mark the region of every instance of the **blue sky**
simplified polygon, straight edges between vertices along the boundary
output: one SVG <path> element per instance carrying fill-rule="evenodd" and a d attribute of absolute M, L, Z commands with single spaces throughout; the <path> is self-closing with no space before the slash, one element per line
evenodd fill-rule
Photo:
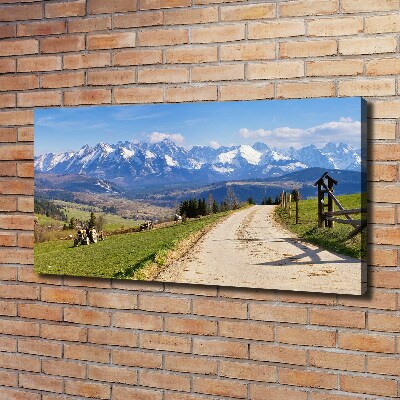
<path fill-rule="evenodd" d="M 94 145 L 101 141 L 111 144 L 121 141 L 144 141 L 155 142 L 168 137 L 179 145 L 189 148 L 194 145 L 210 145 L 217 148 L 219 145 L 250 144 L 260 141 L 272 147 L 300 147 L 311 144 L 321 147 L 329 141 L 347 143 L 359 148 L 361 135 L 361 98 L 331 98 L 325 99 L 247 101 L 245 102 L 214 102 L 147 105 L 35 109 L 35 155 L 52 152 L 57 153 L 69 150 L 76 150 L 86 144 Z"/>

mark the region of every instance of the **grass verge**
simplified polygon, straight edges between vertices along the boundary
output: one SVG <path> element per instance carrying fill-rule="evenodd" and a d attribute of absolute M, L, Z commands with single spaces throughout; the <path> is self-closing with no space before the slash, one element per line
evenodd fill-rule
<path fill-rule="evenodd" d="M 165 264 L 171 256 L 171 252 L 177 249 L 180 243 L 225 217 L 229 213 L 219 213 L 167 227 L 138 233 L 129 233 L 107 237 L 105 241 L 92 245 L 73 248 L 72 241 L 58 240 L 35 244 L 35 272 L 46 274 L 62 274 L 66 275 L 100 277 L 128 279 L 152 279 L 158 272 L 157 270 L 146 274 L 146 268 L 155 264 L 161 266 Z"/>
<path fill-rule="evenodd" d="M 317 199 L 299 200 L 299 224 L 295 224 L 295 206 L 293 202 L 291 215 L 290 219 L 287 212 L 279 207 L 276 208 L 276 214 L 277 220 L 300 237 L 314 244 L 331 251 L 363 260 L 366 260 L 367 254 L 367 241 L 366 228 L 363 232 L 348 240 L 345 239 L 354 228 L 350 225 L 335 223 L 333 228 L 318 228 L 318 215 L 317 211 L 318 207 Z M 366 193 L 337 196 L 344 209 L 366 208 L 367 204 Z M 366 219 L 366 214 L 351 214 L 352 219 Z"/>

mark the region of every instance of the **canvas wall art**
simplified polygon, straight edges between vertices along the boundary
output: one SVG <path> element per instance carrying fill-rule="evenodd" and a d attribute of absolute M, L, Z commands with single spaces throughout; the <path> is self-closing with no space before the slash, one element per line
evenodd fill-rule
<path fill-rule="evenodd" d="M 362 294 L 366 287 L 366 129 L 366 102 L 359 97 L 322 99 L 224 102 L 66 108 L 41 108 L 35 110 L 35 249 L 35 272 L 42 274 L 83 276 L 253 288 L 353 294 Z"/>

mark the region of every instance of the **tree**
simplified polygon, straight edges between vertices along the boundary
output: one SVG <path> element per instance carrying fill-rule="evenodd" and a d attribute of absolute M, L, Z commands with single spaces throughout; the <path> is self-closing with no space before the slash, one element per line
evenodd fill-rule
<path fill-rule="evenodd" d="M 272 205 L 272 200 L 271 196 L 269 196 L 266 201 L 266 205 Z"/>
<path fill-rule="evenodd" d="M 70 220 L 69 225 L 69 229 L 75 229 L 75 219 L 73 216 Z"/>
<path fill-rule="evenodd" d="M 98 231 L 102 231 L 104 228 L 106 221 L 106 220 L 105 216 L 101 214 L 97 219 L 96 224 L 96 228 Z"/>
<path fill-rule="evenodd" d="M 207 214 L 209 214 L 213 212 L 212 210 L 213 208 L 213 197 L 211 191 L 208 195 L 207 208 Z"/>
<path fill-rule="evenodd" d="M 88 226 L 90 230 L 91 229 L 95 227 L 96 223 L 96 217 L 94 213 L 92 211 L 90 214 L 90 218 L 88 222 Z"/>
<path fill-rule="evenodd" d="M 275 205 L 279 205 L 280 204 L 280 200 L 279 196 L 276 196 L 274 202 Z"/>
<path fill-rule="evenodd" d="M 256 204 L 252 197 L 250 196 L 247 201 L 249 205 L 251 205 Z"/>
<path fill-rule="evenodd" d="M 234 210 L 238 208 L 239 207 L 239 203 L 237 198 L 231 185 L 227 189 L 227 203 L 230 209 Z"/>
<path fill-rule="evenodd" d="M 187 213 L 186 213 L 188 218 L 196 218 L 198 215 L 198 204 L 197 200 L 193 198 L 194 199 L 190 199 L 189 202 Z"/>
<path fill-rule="evenodd" d="M 300 199 L 300 195 L 298 189 L 293 189 L 291 193 L 293 201 L 298 201 Z"/>
<path fill-rule="evenodd" d="M 218 204 L 216 200 L 214 200 L 212 206 L 212 213 L 214 213 L 214 214 L 219 212 L 220 211 L 219 208 Z"/>
<path fill-rule="evenodd" d="M 207 204 L 205 198 L 198 200 L 198 215 L 203 216 L 207 215 Z"/>

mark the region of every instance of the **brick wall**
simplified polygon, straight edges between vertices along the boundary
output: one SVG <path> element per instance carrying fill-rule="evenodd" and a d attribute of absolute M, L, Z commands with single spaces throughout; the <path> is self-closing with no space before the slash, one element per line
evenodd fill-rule
<path fill-rule="evenodd" d="M 23 1 L 3 0 L 0 11 L 0 289 L 0 399 L 22 400 L 109 399 L 168 400 L 245 399 L 342 400 L 398 398 L 399 394 L 400 273 L 399 269 L 400 219 L 399 161 L 400 157 L 399 43 L 400 21 L 400 0 L 300 0 L 275 2 L 251 0 L 153 0 Z M 364 96 L 369 101 L 370 181 L 370 239 L 369 293 L 362 297 L 325 295 L 166 284 L 37 276 L 32 272 L 33 252 L 33 107 L 141 103 L 313 97 Z"/>

